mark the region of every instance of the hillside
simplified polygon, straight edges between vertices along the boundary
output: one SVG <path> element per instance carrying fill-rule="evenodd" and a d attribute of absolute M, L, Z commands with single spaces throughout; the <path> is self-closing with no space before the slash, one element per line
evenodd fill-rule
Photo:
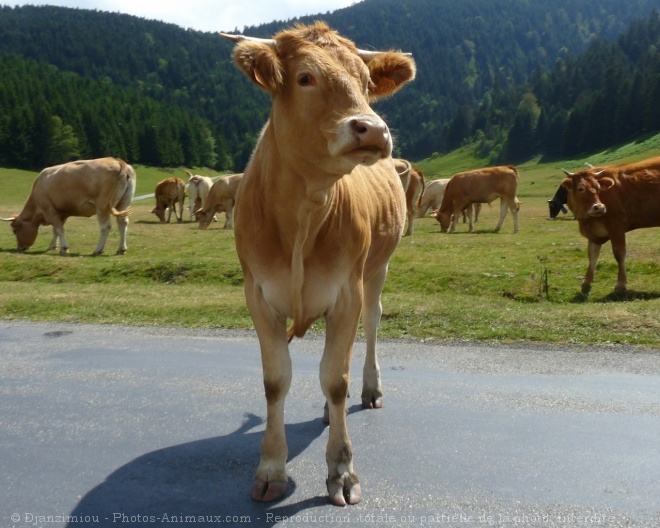
<path fill-rule="evenodd" d="M 251 86 L 230 62 L 231 45 L 213 34 L 186 30 L 177 26 L 114 13 L 65 8 L 24 6 L 0 8 L 0 65 L 4 78 L 13 80 L 0 86 L 0 159 L 2 163 L 36 167 L 67 150 L 73 155 L 120 155 L 132 161 L 164 165 L 209 165 L 219 169 L 242 169 L 268 112 L 267 96 Z M 301 21 L 322 18 L 362 47 L 379 48 L 394 47 L 413 52 L 418 64 L 418 79 L 392 99 L 379 104 L 378 111 L 385 114 L 398 139 L 398 154 L 415 159 L 455 146 L 450 143 L 475 131 L 455 129 L 465 113 L 473 115 L 498 93 L 511 98 L 498 111 L 516 109 L 521 94 L 518 87 L 528 82 L 535 71 L 550 71 L 560 59 L 567 61 L 577 58 L 597 39 L 613 40 L 628 30 L 632 20 L 647 19 L 657 3 L 652 0 L 554 0 L 551 6 L 545 0 L 407 0 L 365 0 L 345 9 Z M 246 28 L 245 33 L 266 37 L 294 20 Z"/>

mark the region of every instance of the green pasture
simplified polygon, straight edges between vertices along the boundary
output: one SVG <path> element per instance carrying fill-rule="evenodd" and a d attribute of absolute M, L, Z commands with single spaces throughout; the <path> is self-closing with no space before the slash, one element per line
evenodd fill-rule
<path fill-rule="evenodd" d="M 589 300 L 579 298 L 581 279 L 587 267 L 586 243 L 570 213 L 550 222 L 546 204 L 563 178 L 560 168 L 578 169 L 587 161 L 594 164 L 636 160 L 660 154 L 660 135 L 647 140 L 585 158 L 551 163 L 531 162 L 519 165 L 520 233 L 512 234 L 512 220 L 509 214 L 500 233 L 493 232 L 499 213 L 499 201 L 484 207 L 474 233 L 467 233 L 467 226 L 460 223 L 455 234 L 440 234 L 439 224 L 432 218 L 416 219 L 414 235 L 403 239 L 391 262 L 389 276 L 384 292 L 381 337 L 432 341 L 535 342 L 589 345 L 628 344 L 660 348 L 660 228 L 628 233 L 629 294 L 624 300 L 613 296 L 617 268 L 608 243 L 603 249 Z M 0 223 L 0 319 L 203 328 L 252 328 L 242 292 L 242 275 L 234 247 L 233 232 L 221 229 L 225 218 L 202 231 L 194 224 L 160 224 L 150 210 L 154 204 L 153 197 L 134 201 L 128 237 L 128 254 L 117 257 L 118 233 L 114 225 L 103 256 L 91 257 L 99 237 L 96 219 L 70 218 L 66 225 L 71 254 L 68 258 L 45 250 L 51 238 L 51 227 L 43 227 L 34 247 L 22 255 L 15 251 L 15 239 L 8 225 Z M 37 173 L 0 168 L 0 216 L 7 217 L 20 211 Z M 425 173 L 427 181 L 484 165 L 466 148 L 452 154 L 414 163 Z M 137 166 L 138 182 L 136 197 L 152 193 L 157 182 L 174 174 L 186 179 L 182 169 L 164 170 Z M 213 171 L 199 169 L 192 172 L 213 176 Z M 320 322 L 311 331 L 322 331 Z"/>

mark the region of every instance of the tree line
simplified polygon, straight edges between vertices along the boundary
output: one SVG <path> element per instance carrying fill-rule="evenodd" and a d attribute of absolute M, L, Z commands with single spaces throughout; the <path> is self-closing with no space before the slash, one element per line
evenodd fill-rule
<path fill-rule="evenodd" d="M 657 13 L 652 12 L 655 0 L 628 2 L 617 0 L 554 0 L 551 6 L 544 0 L 364 0 L 348 8 L 318 16 L 243 28 L 246 35 L 269 36 L 286 26 L 321 18 L 363 48 L 412 51 L 418 66 L 417 79 L 391 99 L 377 103 L 376 110 L 385 116 L 396 137 L 397 155 L 417 159 L 450 150 L 468 141 L 477 141 L 485 157 L 517 159 L 533 153 L 565 155 L 657 129 L 657 99 L 658 73 Z M 204 165 L 219 169 L 242 171 L 269 111 L 268 96 L 249 82 L 231 63 L 232 44 L 214 34 L 184 29 L 170 24 L 114 13 L 46 6 L 0 7 L 0 21 L 0 163 L 35 168 L 73 157 L 124 156 L 129 162 L 159 165 Z M 619 126 L 598 128 L 605 112 Z"/>

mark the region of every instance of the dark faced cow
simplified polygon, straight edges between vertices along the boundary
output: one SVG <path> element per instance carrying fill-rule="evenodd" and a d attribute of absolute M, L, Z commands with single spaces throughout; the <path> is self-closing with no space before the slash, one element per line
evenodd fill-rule
<path fill-rule="evenodd" d="M 246 300 L 260 342 L 267 410 L 267 425 L 252 493 L 254 500 L 271 501 L 284 495 L 287 485 L 284 404 L 292 376 L 288 342 L 294 337 L 302 337 L 317 318 L 325 319 L 326 339 L 320 366 L 320 383 L 327 402 L 330 427 L 326 455 L 328 474 L 326 484 L 333 504 L 357 503 L 362 496 L 346 425 L 346 404 L 352 348 L 361 316 L 367 343 L 361 404 L 366 407 L 381 407 L 382 393 L 376 350 L 376 334 L 381 314 L 380 297 L 391 256 L 402 235 L 407 210 L 403 187 L 392 160 L 392 138 L 385 122 L 371 108 L 368 102 L 391 95 L 415 76 L 415 64 L 410 56 L 399 52 L 362 51 L 321 22 L 280 32 L 271 40 L 222 35 L 237 42 L 234 51 L 234 62 L 255 84 L 269 93 L 272 101 L 271 113 L 240 184 L 235 209 L 235 236 L 237 252 L 244 275 Z M 287 317 L 293 321 L 287 331 Z"/>
<path fill-rule="evenodd" d="M 558 215 L 560 211 L 565 214 L 569 211 L 566 206 L 567 200 L 567 190 L 561 183 L 552 199 L 548 200 L 549 211 L 549 215 L 550 219 L 555 219 Z"/>
<path fill-rule="evenodd" d="M 610 239 L 613 253 L 618 265 L 618 279 L 614 292 L 625 293 L 627 285 L 627 277 L 625 265 L 626 251 L 626 242 L 625 233 L 636 229 L 660 226 L 660 156 L 636 163 L 591 169 L 575 173 L 565 171 L 568 177 L 562 183 L 568 194 L 567 204 L 579 222 L 580 233 L 588 239 L 589 265 L 582 284 L 582 293 L 586 296 L 590 291 L 602 245 Z"/>

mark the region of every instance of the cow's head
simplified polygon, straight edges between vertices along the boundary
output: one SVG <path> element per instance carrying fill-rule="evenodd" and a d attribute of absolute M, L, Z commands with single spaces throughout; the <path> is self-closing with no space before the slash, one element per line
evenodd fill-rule
<path fill-rule="evenodd" d="M 562 185 L 567 191 L 567 204 L 577 219 L 590 218 L 595 218 L 603 216 L 607 211 L 605 204 L 601 201 L 600 194 L 607 191 L 615 186 L 615 181 L 611 178 L 606 176 L 601 177 L 602 171 L 595 173 L 587 171 L 572 173 L 564 171 L 568 177 L 563 180 Z"/>
<path fill-rule="evenodd" d="M 387 125 L 369 106 L 370 102 L 394 93 L 404 84 L 414 78 L 416 72 L 415 63 L 409 55 L 395 51 L 377 52 L 365 52 L 357 49 L 353 42 L 340 36 L 323 22 L 308 26 L 299 26 L 279 33 L 271 40 L 255 39 L 242 36 L 221 34 L 225 38 L 235 41 L 234 60 L 238 66 L 252 81 L 272 96 L 271 124 L 280 144 L 279 155 L 301 172 L 309 172 L 312 167 L 328 174 L 340 176 L 351 171 L 359 164 L 371 164 L 392 154 L 392 139 Z"/>
<path fill-rule="evenodd" d="M 22 217 L 19 215 L 9 218 L 3 218 L 0 220 L 9 222 L 12 230 L 16 237 L 17 241 L 17 250 L 22 252 L 28 250 L 34 243 L 38 235 L 39 226 L 38 223 Z"/>
<path fill-rule="evenodd" d="M 207 229 L 213 220 L 215 212 L 211 209 L 207 210 L 202 208 L 195 210 L 194 214 L 196 219 L 199 221 L 199 229 Z M 224 208 L 221 208 L 218 212 L 224 211 Z"/>
<path fill-rule="evenodd" d="M 430 216 L 434 217 L 440 224 L 441 228 L 441 232 L 446 233 L 451 223 L 453 216 L 450 207 L 443 211 L 441 207 L 431 213 Z"/>
<path fill-rule="evenodd" d="M 151 213 L 155 214 L 159 219 L 161 223 L 165 223 L 165 213 L 166 207 L 162 206 L 159 204 L 151 210 Z"/>

